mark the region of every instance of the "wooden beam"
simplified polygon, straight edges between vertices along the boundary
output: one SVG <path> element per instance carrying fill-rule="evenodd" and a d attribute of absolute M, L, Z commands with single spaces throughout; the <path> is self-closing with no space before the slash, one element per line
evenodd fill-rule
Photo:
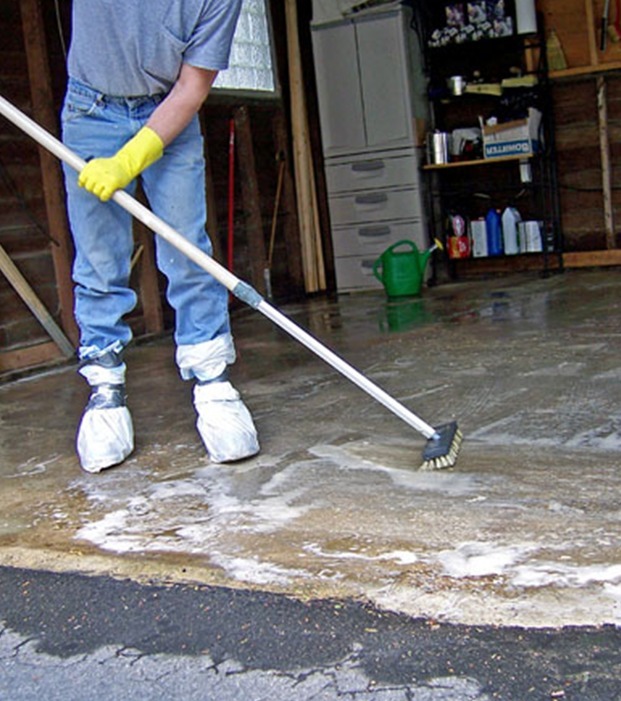
<path fill-rule="evenodd" d="M 79 335 L 73 314 L 74 301 L 73 296 L 73 286 L 71 274 L 73 251 L 66 212 L 64 186 L 60 166 L 55 157 L 39 145 L 39 152 L 44 194 L 49 230 L 54 243 L 51 249 L 60 306 L 61 320 L 62 327 L 69 338 L 76 344 Z M 54 135 L 58 135 L 58 122 L 51 85 L 51 79 L 44 23 L 40 0 L 20 0 L 20 6 L 32 101 L 33 117 L 41 126 Z"/>
<path fill-rule="evenodd" d="M 52 338 L 66 357 L 72 357 L 75 353 L 74 347 L 58 326 L 51 315 L 13 262 L 0 243 L 0 270 L 23 301 Z"/>
<path fill-rule="evenodd" d="M 612 250 L 607 250 L 580 252 L 568 252 L 563 254 L 563 263 L 565 268 L 601 267 L 612 266 L 621 266 L 621 249 L 614 249 Z"/>
<path fill-rule="evenodd" d="M 615 236 L 614 215 L 612 197 L 613 188 L 611 166 L 610 141 L 608 124 L 607 91 L 606 78 L 601 75 L 596 78 L 597 91 L 598 127 L 601 163 L 604 218 L 605 222 L 606 244 L 608 249 L 615 249 Z"/>
<path fill-rule="evenodd" d="M 234 115 L 237 151 L 236 156 L 237 169 L 241 185 L 243 205 L 245 216 L 248 252 L 251 282 L 252 286 L 264 295 L 266 291 L 264 273 L 267 263 L 267 255 L 261 215 L 261 201 L 255 164 L 254 152 L 250 119 L 246 106 L 235 109 Z"/>
<path fill-rule="evenodd" d="M 280 110 L 274 115 L 273 126 L 274 141 L 277 153 L 284 154 L 285 164 L 281 210 L 282 232 L 285 242 L 287 261 L 287 270 L 290 280 L 291 292 L 304 293 L 304 278 L 301 260 L 299 229 L 297 218 L 295 194 L 291 164 L 289 156 L 289 143 L 284 114 Z"/>
<path fill-rule="evenodd" d="M 565 78 L 577 77 L 610 72 L 621 70 L 621 61 L 615 61 L 610 63 L 595 65 L 597 66 L 590 65 L 571 68 L 560 70 L 551 71 L 549 76 L 551 80 L 559 80 Z"/>
<path fill-rule="evenodd" d="M 599 64 L 599 43 L 597 33 L 597 29 L 600 25 L 599 21 L 596 22 L 594 13 L 593 0 L 584 0 L 584 5 L 586 17 L 586 28 L 587 32 L 590 62 L 593 66 Z"/>
<path fill-rule="evenodd" d="M 296 189 L 303 264 L 307 292 L 315 292 L 326 289 L 325 269 L 318 212 L 317 194 L 312 159 L 305 95 L 304 79 L 301 62 L 299 39 L 298 18 L 296 0 L 285 0 L 286 26 L 292 127 Z"/>
<path fill-rule="evenodd" d="M 54 342 L 49 341 L 26 347 L 10 350 L 0 351 L 0 374 L 48 364 L 53 361 L 60 361 L 65 359 Z"/>
<path fill-rule="evenodd" d="M 458 277 L 466 278 L 482 274 L 529 272 L 545 272 L 546 268 L 545 253 L 531 253 L 526 255 L 457 259 L 450 259 L 450 266 L 458 273 Z M 547 271 L 559 270 L 559 262 L 556 255 L 548 253 Z"/>

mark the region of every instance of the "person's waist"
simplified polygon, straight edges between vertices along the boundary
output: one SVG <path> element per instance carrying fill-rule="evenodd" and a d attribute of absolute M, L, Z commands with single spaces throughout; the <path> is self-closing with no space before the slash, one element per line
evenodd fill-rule
<path fill-rule="evenodd" d="M 137 95 L 114 95 L 103 92 L 85 83 L 74 78 L 70 77 L 68 80 L 68 91 L 79 94 L 97 101 L 134 106 L 151 103 L 158 104 L 164 99 L 165 95 L 164 93 Z"/>

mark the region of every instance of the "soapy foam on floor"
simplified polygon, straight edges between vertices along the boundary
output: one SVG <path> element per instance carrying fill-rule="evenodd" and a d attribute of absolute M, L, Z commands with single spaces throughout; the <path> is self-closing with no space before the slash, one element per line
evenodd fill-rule
<path fill-rule="evenodd" d="M 469 542 L 461 544 L 454 550 L 445 550 L 438 553 L 437 558 L 443 568 L 444 573 L 452 577 L 477 577 L 502 574 L 512 565 L 521 560 L 536 548 L 529 545 L 517 545 L 501 546 L 494 543 Z"/>
<path fill-rule="evenodd" d="M 440 471 L 432 472 L 419 471 L 420 455 L 412 454 L 409 449 L 401 445 L 387 449 L 372 445 L 367 441 L 355 441 L 342 446 L 320 444 L 310 447 L 310 452 L 320 458 L 331 461 L 341 470 L 371 470 L 388 476 L 397 486 L 423 492 L 427 491 L 443 493 L 449 496 L 468 496 L 476 493 L 480 486 L 480 479 L 474 474 L 452 473 Z M 403 468 L 391 466 L 385 462 L 396 464 L 407 461 Z M 381 454 L 386 450 L 387 456 Z"/>
<path fill-rule="evenodd" d="M 282 528 L 308 511 L 313 506 L 300 503 L 305 491 L 285 470 L 262 486 L 260 495 L 246 500 L 233 495 L 230 468 L 212 466 L 196 470 L 193 477 L 145 485 L 144 494 L 135 496 L 99 518 L 86 522 L 76 533 L 76 539 L 85 540 L 102 549 L 120 553 L 145 551 L 180 552 L 212 555 L 211 551 L 219 536 L 228 531 L 268 534 Z M 282 581 L 284 571 L 265 563 L 238 557 L 229 559 L 221 555 L 216 558 L 219 564 L 229 562 L 233 576 L 239 576 L 242 571 L 247 570 L 247 581 L 268 581 L 266 572 L 273 571 L 275 581 Z M 85 481 L 81 484 L 96 512 L 111 502 L 104 488 L 90 481 Z M 171 508 L 170 501 L 178 502 L 176 508 Z M 290 486 L 288 492 L 284 487 L 288 482 Z"/>
<path fill-rule="evenodd" d="M 524 566 L 516 568 L 512 581 L 516 587 L 543 587 L 551 585 L 566 587 L 582 587 L 592 584 L 616 585 L 621 584 L 621 565 L 612 565 L 570 566 L 551 562 L 546 563 L 534 564 L 528 567 Z"/>
<path fill-rule="evenodd" d="M 320 500 L 302 504 L 305 488 L 300 485 L 299 470 L 327 468 L 336 469 L 329 458 L 338 463 L 338 469 L 370 469 L 390 474 L 397 482 L 404 477 L 398 471 L 369 462 L 361 468 L 360 461 L 345 450 L 328 446 L 317 446 L 309 460 L 295 463 L 276 472 L 258 488 L 257 494 L 245 500 L 233 495 L 229 468 L 206 467 L 197 469 L 191 477 L 145 485 L 144 495 L 135 495 L 125 504 L 83 525 L 75 536 L 106 550 L 120 553 L 162 551 L 203 554 L 238 580 L 260 584 L 283 584 L 288 577 L 309 577 L 306 571 L 282 568 L 254 557 L 245 557 L 239 553 L 226 553 L 217 547 L 219 537 L 226 532 L 264 534 L 277 531 L 320 504 Z M 443 477 L 420 473 L 410 486 L 423 491 L 448 489 L 450 493 L 472 494 L 472 479 L 465 477 L 444 482 Z M 393 562 L 397 566 L 406 567 L 415 563 L 419 557 L 413 552 L 404 550 L 381 552 L 368 559 Z M 109 502 L 104 491 L 91 481 L 85 481 L 82 485 L 96 511 Z M 331 559 L 338 561 L 365 556 L 350 552 L 333 553 Z M 170 502 L 177 501 L 179 505 L 172 509 Z M 322 557 L 321 550 L 315 550 L 314 555 Z"/>
<path fill-rule="evenodd" d="M 20 479 L 26 477 L 38 475 L 44 473 L 52 466 L 62 460 L 62 456 L 59 454 L 53 454 L 45 459 L 41 460 L 37 458 L 31 458 L 22 464 L 18 466 L 15 473 L 3 476 L 4 479 Z"/>
<path fill-rule="evenodd" d="M 566 588 L 596 587 L 614 602 L 615 610 L 621 611 L 621 567 L 573 566 L 566 563 L 537 559 L 538 545 L 531 543 L 501 543 L 469 540 L 453 548 L 416 550 L 374 547 L 328 548 L 318 542 L 301 545 L 300 557 L 307 553 L 309 569 L 281 566 L 264 555 L 248 554 L 235 538 L 241 534 L 267 535 L 283 529 L 321 503 L 308 490 L 322 491 L 312 481 L 300 483 L 299 474 L 325 471 L 342 473 L 366 471 L 386 477 L 400 490 L 404 487 L 423 500 L 428 492 L 471 503 L 489 499 L 481 489 L 497 481 L 494 476 L 483 478 L 474 474 L 446 473 L 421 473 L 415 470 L 391 467 L 389 458 L 403 451 L 401 447 L 371 448 L 367 441 L 351 441 L 338 445 L 317 444 L 311 448 L 307 459 L 297 460 L 280 469 L 277 462 L 262 462 L 261 469 L 245 466 L 240 473 L 212 465 L 196 469 L 192 475 L 155 483 L 145 482 L 144 492 L 124 502 L 117 502 L 114 510 L 83 525 L 75 537 L 86 540 L 103 549 L 120 553 L 137 552 L 180 552 L 204 556 L 235 580 L 262 586 L 286 586 L 295 580 L 343 580 L 347 562 L 386 563 L 392 565 L 382 576 L 385 581 L 420 565 L 425 566 L 438 575 L 458 580 L 501 577 L 500 590 L 540 589 L 551 586 Z M 96 512 L 109 503 L 104 488 L 86 480 L 83 485 Z M 250 488 L 244 497 L 236 495 L 235 474 L 246 475 Z M 458 597 L 447 609 L 458 619 L 462 599 Z M 512 503 L 514 509 L 524 505 Z"/>
<path fill-rule="evenodd" d="M 506 579 L 508 586 L 516 589 L 553 587 L 560 588 L 581 588 L 593 585 L 603 585 L 601 590 L 616 598 L 621 596 L 621 565 L 569 565 L 561 562 L 539 561 L 536 556 L 538 546 L 531 544 L 521 544 L 502 546 L 495 543 L 475 542 L 461 543 L 456 549 L 439 552 L 437 557 L 446 575 L 455 578 L 502 576 Z"/>
<path fill-rule="evenodd" d="M 418 555 L 413 552 L 401 550 L 375 554 L 370 554 L 363 552 L 348 550 L 326 550 L 317 543 L 309 543 L 304 545 L 303 550 L 311 554 L 316 557 L 333 560 L 337 562 L 346 560 L 377 561 L 390 561 L 402 566 L 408 566 L 416 563 L 419 559 Z"/>
<path fill-rule="evenodd" d="M 233 556 L 227 553 L 217 552 L 210 554 L 210 560 L 216 565 L 220 567 L 236 580 L 259 585 L 278 585 L 283 586 L 289 584 L 293 578 L 308 578 L 308 572 L 298 569 L 284 568 L 269 562 L 262 561 L 257 557 L 249 557 Z"/>

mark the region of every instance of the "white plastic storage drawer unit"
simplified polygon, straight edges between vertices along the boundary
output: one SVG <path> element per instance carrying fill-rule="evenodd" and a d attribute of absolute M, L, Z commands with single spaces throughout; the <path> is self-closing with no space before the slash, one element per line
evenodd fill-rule
<path fill-rule="evenodd" d="M 355 226 L 334 227 L 332 231 L 332 237 L 334 254 L 337 259 L 344 256 L 379 257 L 388 247 L 401 240 L 408 239 L 416 242 L 422 238 L 424 232 L 422 223 L 420 219 L 415 219 L 408 221 L 387 221 L 374 224 L 368 223 Z"/>
<path fill-rule="evenodd" d="M 412 27 L 412 9 L 391 4 L 341 20 L 312 25 L 313 48 L 315 61 L 324 161 L 331 224 L 337 288 L 340 292 L 381 288 L 381 284 L 373 275 L 373 262 L 391 245 L 402 239 L 413 240 L 421 251 L 428 246 L 420 167 L 421 149 L 416 136 L 416 122 L 428 118 L 426 86 L 417 34 Z"/>
<path fill-rule="evenodd" d="M 413 240 L 417 242 L 424 237 L 424 229 L 420 218 L 408 221 L 389 221 L 372 224 L 368 223 L 358 226 L 333 227 L 332 235 L 335 258 L 335 269 L 338 289 L 342 291 L 357 291 L 382 287 L 381 283 L 373 276 L 373 266 L 375 262 L 388 247 L 402 240 Z"/>
<path fill-rule="evenodd" d="M 354 256 L 339 258 L 336 263 L 336 270 L 337 284 L 339 291 L 349 292 L 373 289 L 381 289 L 382 285 L 373 274 L 373 265 L 377 257 L 371 255 L 367 256 Z"/>
<path fill-rule="evenodd" d="M 417 188 L 409 188 L 405 189 L 398 189 L 367 191 L 345 194 L 329 198 L 329 204 L 332 226 L 336 227 L 344 225 L 359 225 L 397 219 L 408 219 L 421 218 L 422 214 L 421 192 Z"/>
<path fill-rule="evenodd" d="M 334 194 L 352 191 L 393 187 L 418 183 L 420 178 L 419 172 L 418 153 L 413 149 L 406 152 L 371 154 L 365 154 L 355 157 L 334 159 L 326 164 L 325 170 L 327 186 L 330 193 Z"/>

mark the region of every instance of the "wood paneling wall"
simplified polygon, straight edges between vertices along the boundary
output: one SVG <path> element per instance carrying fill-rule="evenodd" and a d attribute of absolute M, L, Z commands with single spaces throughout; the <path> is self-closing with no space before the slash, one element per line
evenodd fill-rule
<path fill-rule="evenodd" d="M 60 324 L 61 312 L 51 249 L 55 242 L 48 223 L 42 181 L 40 160 L 37 147 L 17 129 L 2 120 L 0 127 L 0 243 L 56 321 Z M 23 110 L 31 110 L 30 87 L 19 4 L 18 0 L 6 0 L 0 6 L 0 34 L 3 38 L 0 60 L 0 91 Z M 50 341 L 45 331 L 4 276 L 0 274 L 0 349 L 33 346 Z"/>
<path fill-rule="evenodd" d="M 557 156 L 561 211 L 566 250 L 574 251 L 605 248 L 604 213 L 602 203 L 602 179 L 597 116 L 597 94 L 595 81 L 591 79 L 554 84 Z"/>
<path fill-rule="evenodd" d="M 610 3 L 608 21 L 611 30 L 605 34 L 602 41 L 601 20 L 606 0 L 539 0 L 538 6 L 544 18 L 546 31 L 559 40 L 567 66 L 553 70 L 556 133 L 561 210 L 567 254 L 565 258 L 569 265 L 621 264 L 621 197 L 617 186 L 621 165 L 620 101 L 621 97 L 621 35 L 614 30 L 621 18 L 616 16 L 616 3 Z"/>

